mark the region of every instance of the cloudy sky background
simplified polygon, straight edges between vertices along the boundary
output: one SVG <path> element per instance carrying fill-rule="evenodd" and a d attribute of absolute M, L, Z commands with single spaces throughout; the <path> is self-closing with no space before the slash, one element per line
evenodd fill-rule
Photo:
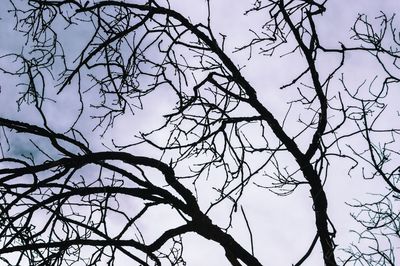
<path fill-rule="evenodd" d="M 314 215 L 308 186 L 299 187 L 293 194 L 285 197 L 278 197 L 264 189 L 249 185 L 241 201 L 252 229 L 256 257 L 265 265 L 290 265 L 302 257 L 308 248 L 315 234 Z M 249 40 L 251 34 L 248 30 L 266 21 L 262 14 L 243 16 L 244 11 L 250 7 L 253 1 L 225 0 L 211 1 L 211 16 L 214 33 L 227 35 L 226 50 L 237 64 L 246 66 L 243 70 L 243 74 L 257 90 L 259 98 L 281 122 L 289 106 L 285 103 L 292 97 L 291 91 L 279 90 L 279 87 L 291 80 L 301 71 L 305 63 L 300 57 L 293 56 L 279 57 L 289 49 L 285 48 L 277 51 L 277 57 L 258 56 L 255 49 L 252 60 L 247 61 L 248 52 L 230 53 L 237 47 Z M 333 161 L 325 189 L 328 199 L 328 212 L 337 230 L 335 241 L 338 245 L 337 255 L 347 258 L 339 248 L 346 248 L 353 242 L 357 243 L 357 237 L 349 230 L 360 228 L 349 215 L 353 210 L 346 205 L 357 199 L 369 199 L 368 193 L 385 192 L 383 180 L 363 180 L 359 170 L 352 171 L 352 178 L 347 175 L 351 163 L 347 161 Z M 91 133 L 95 122 L 88 119 L 92 111 L 87 111 L 79 126 L 80 130 L 90 136 L 91 147 L 95 150 L 105 150 L 104 146 L 111 147 L 111 139 L 122 145 L 132 142 L 137 134 L 156 127 L 162 123 L 162 115 L 170 111 L 176 100 L 171 92 L 159 90 L 143 99 L 143 110 L 137 110 L 136 115 L 119 119 L 114 126 L 103 138 L 99 137 L 101 130 Z M 400 10 L 400 6 L 396 0 L 364 0 L 352 1 L 337 0 L 326 3 L 327 11 L 316 21 L 322 43 L 331 47 L 339 47 L 339 41 L 349 46 L 356 43 L 350 41 L 352 27 L 358 13 L 367 13 L 372 20 L 381 10 L 389 15 Z M 57 96 L 55 88 L 46 88 L 48 93 L 58 102 L 49 102 L 44 106 L 50 126 L 60 133 L 66 131 L 73 123 L 79 108 L 76 94 L 67 91 Z M 0 117 L 41 124 L 39 115 L 35 112 L 33 107 L 24 105 L 17 113 L 18 86 L 19 79 L 0 73 L 1 88 L 0 101 Z M 183 237 L 185 241 L 184 255 L 189 265 L 229 265 L 221 247 L 192 234 Z M 370 82 L 376 74 L 384 74 L 372 57 L 367 56 L 366 53 L 354 53 L 339 73 L 343 72 L 349 87 L 356 87 L 366 79 Z M 0 36 L 7 36 L 0 41 L 0 54 L 4 54 L 21 51 L 24 45 L 24 40 L 19 33 L 12 31 L 14 24 L 11 14 L 6 12 L 7 8 L 1 8 L 0 13 L 1 21 Z M 143 225 L 143 233 L 151 242 L 166 225 L 176 224 L 176 220 L 167 207 L 150 213 Z M 171 1 L 172 8 L 182 12 L 194 22 L 206 22 L 207 8 L 204 0 L 188 1 Z M 77 53 L 84 44 L 91 30 L 74 26 L 70 31 L 60 36 L 67 53 Z M 250 244 L 248 232 L 242 214 L 237 212 L 230 233 L 249 250 Z M 199 185 L 199 199 L 201 206 L 205 208 L 215 197 L 210 188 L 211 184 L 218 184 L 218 180 L 209 180 Z M 223 204 L 209 213 L 214 222 L 223 227 L 227 224 L 228 205 Z M 321 72 L 328 74 L 340 60 L 339 56 L 327 56 L 320 63 Z M 134 154 L 150 156 L 157 158 L 161 154 L 146 145 L 130 149 Z M 321 265 L 321 251 L 318 245 L 304 265 Z M 294 111 L 291 115 L 286 129 L 293 134 L 299 130 L 294 122 L 299 114 Z M 388 116 L 381 124 L 390 124 L 399 129 L 400 124 L 396 116 Z M 10 69 L 18 68 L 7 58 L 3 58 L 0 63 Z M 266 184 L 265 176 L 259 175 L 252 181 L 262 184 Z M 124 202 L 128 211 L 134 209 L 136 202 Z M 96 93 L 88 93 L 85 99 L 96 101 Z M 391 99 L 399 99 L 400 93 L 392 90 Z M 331 86 L 341 90 L 340 83 L 336 80 Z M 352 145 L 362 145 L 361 141 L 352 140 Z M 48 78 L 49 85 L 57 83 Z M 292 158 L 285 158 L 290 165 Z M 0 132 L 0 138 L 4 137 Z"/>

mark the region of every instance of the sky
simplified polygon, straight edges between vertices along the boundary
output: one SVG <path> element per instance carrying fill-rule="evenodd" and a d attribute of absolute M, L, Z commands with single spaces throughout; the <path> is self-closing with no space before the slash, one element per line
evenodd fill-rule
<path fill-rule="evenodd" d="M 285 47 L 277 50 L 275 55 L 271 57 L 260 55 L 254 49 L 252 58 L 248 60 L 249 52 L 234 52 L 235 48 L 247 43 L 252 34 L 249 29 L 260 30 L 259 25 L 266 22 L 263 13 L 242 15 L 250 7 L 253 1 L 225 0 L 212 0 L 211 5 L 211 24 L 214 32 L 221 42 L 220 33 L 226 35 L 225 46 L 227 52 L 235 63 L 243 67 L 242 73 L 257 90 L 257 94 L 261 102 L 275 114 L 278 120 L 282 122 L 288 109 L 288 102 L 294 95 L 292 91 L 278 89 L 299 74 L 305 65 L 304 59 L 297 55 L 282 56 L 289 50 Z M 253 184 L 247 187 L 241 202 L 252 229 L 255 255 L 265 265 L 291 265 L 297 262 L 308 248 L 315 234 L 314 215 L 308 186 L 301 186 L 292 194 L 283 198 Z M 380 193 L 385 191 L 383 180 L 364 180 L 359 169 L 352 171 L 349 177 L 348 172 L 352 165 L 350 161 L 332 160 L 332 166 L 325 187 L 329 203 L 328 212 L 337 230 L 335 241 L 338 245 L 337 255 L 346 258 L 345 250 L 352 242 L 357 243 L 357 235 L 350 231 L 360 228 L 350 215 L 354 210 L 347 205 L 358 199 L 370 199 L 374 197 L 367 193 Z M 103 150 L 113 146 L 111 140 L 122 146 L 135 141 L 138 134 L 158 127 L 163 121 L 163 115 L 171 110 L 177 100 L 170 91 L 159 90 L 143 98 L 143 109 L 135 109 L 135 116 L 127 115 L 118 119 L 114 126 L 103 137 L 101 128 L 92 132 L 96 122 L 88 118 L 96 111 L 90 108 L 84 111 L 83 117 L 77 125 L 82 132 L 88 136 L 91 146 L 95 150 Z M 326 3 L 327 12 L 316 21 L 321 42 L 332 48 L 340 47 L 340 42 L 348 47 L 356 43 L 349 38 L 353 35 L 350 30 L 359 13 L 368 14 L 371 20 L 382 11 L 389 15 L 400 11 L 400 7 L 396 0 L 375 1 L 371 0 L 333 0 Z M 80 107 L 78 98 L 72 86 L 60 95 L 56 95 L 56 82 L 47 77 L 49 86 L 46 90 L 50 98 L 56 100 L 47 102 L 44 107 L 50 126 L 59 132 L 64 132 L 73 124 Z M 19 88 L 15 86 L 21 80 L 1 73 L 0 116 L 40 124 L 40 117 L 31 105 L 23 105 L 20 111 L 16 113 Z M 229 265 L 220 246 L 192 234 L 182 236 L 185 242 L 184 255 L 188 265 Z M 375 76 L 384 74 L 374 58 L 363 53 L 353 53 L 348 59 L 345 66 L 341 69 L 349 87 L 354 89 L 366 80 L 371 83 Z M 3 8 L 0 12 L 0 36 L 11 36 L 0 41 L 0 54 L 21 51 L 24 47 L 24 40 L 20 33 L 12 31 L 13 19 Z M 141 225 L 144 236 L 151 240 L 164 228 L 177 223 L 176 216 L 172 215 L 168 208 L 160 208 L 149 213 Z M 174 0 L 170 2 L 172 8 L 182 13 L 194 23 L 207 23 L 207 7 L 204 0 L 188 1 Z M 59 35 L 67 53 L 75 53 L 81 49 L 87 40 L 92 29 L 76 26 Z M 200 206 L 205 209 L 215 199 L 216 193 L 211 187 L 221 185 L 218 176 L 221 174 L 217 168 L 209 180 L 201 179 L 198 184 L 198 191 Z M 239 210 L 235 215 L 230 233 L 249 250 L 250 246 L 249 236 L 243 216 Z M 223 227 L 227 225 L 229 212 L 229 204 L 222 204 L 210 212 L 213 222 Z M 293 136 L 299 131 L 298 118 L 310 116 L 295 107 L 288 117 L 286 129 Z M 334 55 L 322 55 L 319 64 L 322 75 L 328 75 L 341 59 Z M 145 145 L 140 145 L 127 150 L 136 154 L 159 158 L 160 151 Z M 394 114 L 398 111 L 396 105 L 393 109 L 387 108 L 392 115 L 384 116 L 380 124 L 400 128 L 400 123 Z M 304 265 L 321 265 L 321 250 L 318 245 Z M 295 169 L 292 157 L 279 156 L 281 164 L 287 164 L 289 170 Z M 253 182 L 260 185 L 267 185 L 270 181 L 261 174 L 254 177 Z M 0 62 L 1 67 L 16 69 L 16 65 L 7 58 L 3 58 Z M 87 101 L 95 103 L 98 99 L 96 92 L 92 91 L 84 95 Z M 256 140 L 259 131 L 251 127 L 245 130 L 248 137 Z M 343 88 L 337 77 L 332 83 L 332 95 Z M 128 211 L 137 209 L 137 203 L 132 201 L 122 203 Z M 349 144 L 360 149 L 364 145 L 360 139 L 353 138 Z M 389 99 L 398 99 L 399 90 L 390 91 Z M 167 135 L 155 135 L 154 140 L 162 143 Z M 343 128 L 342 134 L 355 128 L 353 124 Z M 26 145 L 14 146 L 19 153 Z M 251 163 L 255 165 L 261 162 L 255 157 Z M 0 140 L 4 149 L 4 135 L 0 135 Z M 73 64 L 74 56 L 70 56 L 68 63 Z M 307 148 L 307 135 L 302 140 Z M 197 162 L 189 161 L 185 164 L 193 165 Z M 58 29 L 62 31 L 64 25 L 60 24 Z M 187 186 L 192 188 L 191 182 L 186 182 Z M 241 112 L 246 112 L 246 108 L 242 106 Z M 118 217 L 113 222 L 118 226 Z M 168 154 L 163 158 L 167 161 L 167 157 L 172 155 Z M 396 247 L 400 245 L 398 238 Z M 21 140 L 17 143 L 25 143 Z"/>

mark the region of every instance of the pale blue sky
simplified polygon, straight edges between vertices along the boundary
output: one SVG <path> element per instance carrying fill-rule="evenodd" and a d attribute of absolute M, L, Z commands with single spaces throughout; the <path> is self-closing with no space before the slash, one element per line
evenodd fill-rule
<path fill-rule="evenodd" d="M 314 216 L 308 186 L 299 187 L 294 193 L 286 197 L 278 197 L 264 189 L 250 185 L 241 201 L 253 231 L 256 258 L 266 265 L 290 265 L 302 257 L 315 235 Z M 226 52 L 231 55 L 235 63 L 245 67 L 242 73 L 257 90 L 260 100 L 275 114 L 278 121 L 282 122 L 288 108 L 287 101 L 293 97 L 293 91 L 278 89 L 303 70 L 306 61 L 298 54 L 280 57 L 288 48 L 278 49 L 274 57 L 257 56 L 257 50 L 253 50 L 253 58 L 247 62 L 248 52 L 232 53 L 234 48 L 245 43 L 250 34 L 248 28 L 264 22 L 265 18 L 259 15 L 241 16 L 253 1 L 225 0 L 212 1 L 212 29 L 219 38 L 218 32 L 227 35 L 226 44 Z M 357 243 L 357 236 L 349 231 L 360 228 L 350 216 L 351 209 L 345 204 L 357 199 L 368 199 L 367 193 L 379 193 L 385 190 L 383 180 L 363 180 L 359 169 L 353 170 L 351 178 L 347 174 L 352 162 L 333 160 L 325 188 L 329 201 L 328 213 L 338 232 L 335 241 L 338 245 L 337 255 L 344 259 L 348 256 L 341 249 L 347 248 L 352 242 Z M 163 120 L 162 115 L 170 111 L 176 100 L 172 92 L 162 90 L 146 96 L 143 101 L 144 110 L 136 110 L 136 116 L 121 117 L 104 137 L 100 138 L 101 130 L 91 132 L 95 123 L 89 118 L 94 110 L 86 108 L 81 121 L 77 126 L 80 130 L 89 135 L 88 139 L 95 151 L 111 147 L 111 138 L 118 144 L 125 145 L 135 140 L 135 135 L 161 125 Z M 400 6 L 396 0 L 384 0 L 380 1 L 368 0 L 331 0 L 326 4 L 327 12 L 316 21 L 322 43 L 333 48 L 340 47 L 339 41 L 349 46 L 356 43 L 348 40 L 352 35 L 350 29 L 358 13 L 367 13 L 371 19 L 381 11 L 391 14 L 400 11 Z M 60 132 L 67 130 L 73 122 L 80 107 L 74 86 L 68 87 L 61 95 L 56 95 L 56 82 L 49 80 L 50 87 L 46 89 L 54 102 L 49 101 L 44 108 L 51 127 Z M 229 265 L 223 254 L 223 250 L 219 246 L 189 234 L 184 237 L 185 242 L 184 254 L 189 266 L 215 265 L 222 266 Z M 32 106 L 22 106 L 21 111 L 17 113 L 16 100 L 19 92 L 15 85 L 20 81 L 0 73 L 1 90 L 0 99 L 0 116 L 35 123 L 41 123 L 39 117 Z M 382 71 L 373 59 L 365 53 L 353 53 L 339 73 L 343 72 L 349 86 L 355 88 L 366 79 L 371 82 L 375 75 L 383 75 Z M 19 33 L 12 31 L 12 19 L 4 7 L 0 12 L 0 36 L 8 36 L 0 39 L 0 54 L 21 51 L 24 45 L 23 40 Z M 151 240 L 166 226 L 177 223 L 177 216 L 171 215 L 169 208 L 161 208 L 155 212 L 151 212 L 143 223 L 143 234 Z M 63 26 L 59 25 L 60 38 L 67 53 L 74 53 L 84 44 L 92 30 L 73 26 L 70 31 L 62 31 Z M 170 4 L 194 22 L 206 22 L 207 10 L 204 0 L 188 1 L 173 0 Z M 218 194 L 211 187 L 220 185 L 219 170 L 213 172 L 214 179 L 198 181 L 199 204 L 205 210 Z M 229 232 L 249 250 L 250 246 L 249 237 L 243 217 L 239 211 L 235 216 L 232 228 Z M 227 215 L 229 215 L 229 204 L 222 204 L 210 212 L 213 222 L 223 227 L 227 224 Z M 341 59 L 336 55 L 321 56 L 319 65 L 322 77 L 332 71 Z M 301 108 L 294 110 L 288 118 L 286 129 L 292 136 L 299 132 L 297 121 L 300 115 L 306 119 L 311 115 L 307 112 L 300 114 Z M 160 152 L 144 144 L 127 150 L 132 153 L 159 158 Z M 321 265 L 321 249 L 318 244 L 305 265 Z M 338 91 L 343 89 L 338 79 L 338 75 L 332 82 L 332 97 Z M 281 164 L 287 164 L 289 170 L 294 170 L 293 158 L 281 156 Z M 381 124 L 393 123 L 394 127 L 400 128 L 398 117 L 388 117 Z M 253 182 L 266 185 L 269 181 L 261 174 L 254 177 Z M 98 100 L 96 92 L 91 92 L 84 96 L 85 100 L 94 102 Z M 306 134 L 300 140 L 299 147 L 307 148 L 310 135 Z M 12 62 L 2 59 L 1 66 L 15 68 Z M 360 139 L 351 139 L 350 145 L 359 146 L 363 145 Z M 344 134 L 354 128 L 354 124 L 348 124 L 340 133 Z M 135 208 L 135 202 L 124 202 L 126 210 Z M 154 136 L 156 141 L 163 142 L 167 135 Z M 250 129 L 245 132 L 250 138 L 257 133 Z M 183 166 L 194 165 L 198 161 L 188 160 Z M 399 93 L 395 91 L 389 100 L 400 97 Z M 256 165 L 262 163 L 255 158 L 250 164 Z M 193 188 L 190 181 L 186 181 L 186 186 Z M 74 57 L 70 57 L 68 62 L 72 64 Z M 166 154 L 166 159 L 174 155 Z"/>

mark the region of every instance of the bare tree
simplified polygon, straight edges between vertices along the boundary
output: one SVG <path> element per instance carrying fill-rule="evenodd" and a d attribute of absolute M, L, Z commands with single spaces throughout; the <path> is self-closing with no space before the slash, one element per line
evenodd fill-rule
<path fill-rule="evenodd" d="M 400 225 L 398 202 L 399 198 L 398 134 L 400 129 L 384 121 L 396 118 L 397 106 L 392 106 L 391 92 L 400 82 L 398 61 L 400 41 L 394 18 L 381 14 L 377 27 L 364 15 L 360 15 L 353 27 L 353 41 L 350 45 L 325 42 L 318 24 L 327 7 L 327 1 L 298 0 L 294 1 L 275 0 L 257 1 L 244 13 L 244 17 L 262 16 L 261 25 L 252 25 L 247 42 L 228 49 L 229 36 L 214 30 L 213 1 L 206 1 L 207 11 L 204 22 L 194 22 L 178 9 L 173 1 L 126 1 L 32 0 L 12 1 L 12 10 L 16 23 L 15 29 L 27 37 L 22 53 L 10 53 L 2 57 L 1 71 L 20 80 L 17 108 L 33 110 L 26 120 L 13 119 L 11 113 L 0 118 L 2 128 L 0 170 L 1 197 L 0 224 L 0 259 L 8 265 L 113 265 L 122 257 L 134 261 L 139 265 L 184 265 L 184 236 L 191 232 L 222 246 L 227 260 L 233 265 L 261 265 L 265 263 L 254 252 L 252 227 L 241 201 L 249 189 L 254 187 L 279 196 L 287 196 L 305 186 L 310 192 L 315 223 L 315 238 L 295 265 L 302 265 L 315 249 L 322 249 L 321 264 L 395 265 Z M 384 180 L 388 193 L 371 203 L 360 201 L 352 206 L 357 208 L 354 216 L 366 229 L 358 234 L 360 241 L 373 241 L 369 251 L 356 244 L 348 248 L 349 257 L 337 256 L 336 230 L 329 216 L 325 185 L 335 175 L 334 167 L 348 165 L 350 175 Z M 113 127 L 119 123 L 146 123 L 146 117 L 139 120 L 141 109 L 157 112 L 157 103 L 167 90 L 174 98 L 174 106 L 162 115 L 164 122 L 156 128 L 145 127 L 126 143 L 113 138 Z M 268 64 L 278 64 L 274 60 L 282 58 L 298 63 L 286 77 L 287 83 L 276 86 L 263 79 L 262 88 L 254 85 L 244 64 L 261 59 Z M 350 55 L 370 56 L 380 67 L 374 79 L 367 77 L 361 85 L 348 81 L 345 72 Z M 143 234 L 149 215 L 162 209 L 177 221 L 174 225 L 166 224 L 164 230 L 152 239 Z M 243 217 L 251 240 L 248 248 L 229 232 L 232 224 L 239 214 Z M 213 221 L 210 212 L 220 207 L 229 208 L 226 227 Z M 282 111 L 276 110 L 264 96 L 280 93 L 289 100 L 279 103 Z M 54 118 L 52 106 L 67 101 L 75 108 L 59 110 Z M 202 197 L 212 197 L 211 203 L 201 203 Z M 68 121 L 61 128 L 57 126 L 63 118 Z M 83 44 L 73 42 L 82 34 Z M 87 129 L 94 123 L 93 132 Z M 237 56 L 246 60 L 233 60 Z"/>
<path fill-rule="evenodd" d="M 396 265 L 396 251 L 398 247 L 400 222 L 399 218 L 400 212 L 398 204 L 400 192 L 399 183 L 398 146 L 398 128 L 386 124 L 397 118 L 389 116 L 393 108 L 387 100 L 392 84 L 399 84 L 400 76 L 396 73 L 398 69 L 399 47 L 400 42 L 399 35 L 395 28 L 394 15 L 389 17 L 382 12 L 376 19 L 379 23 L 378 27 L 365 15 L 359 15 L 353 27 L 354 38 L 362 42 L 361 49 L 370 53 L 382 67 L 386 75 L 380 86 L 369 85 L 369 97 L 361 97 L 358 90 L 350 97 L 357 102 L 354 112 L 357 126 L 366 145 L 362 148 L 351 148 L 356 160 L 362 165 L 362 175 L 364 179 L 381 179 L 386 186 L 386 192 L 372 196 L 373 200 L 369 202 L 358 201 L 351 205 L 359 210 L 353 216 L 365 229 L 361 232 L 357 232 L 360 243 L 367 242 L 368 250 L 364 249 L 354 244 L 348 251 L 351 255 L 346 261 L 361 265 Z"/>

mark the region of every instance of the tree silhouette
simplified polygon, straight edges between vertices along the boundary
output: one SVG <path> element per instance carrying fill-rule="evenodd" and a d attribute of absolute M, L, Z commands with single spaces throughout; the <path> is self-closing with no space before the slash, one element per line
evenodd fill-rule
<path fill-rule="evenodd" d="M 173 1 L 114 1 L 44 0 L 14 1 L 10 2 L 16 23 L 15 29 L 27 38 L 22 52 L 3 55 L 1 67 L 4 75 L 19 79 L 17 107 L 24 115 L 24 120 L 11 112 L 1 113 L 0 123 L 2 127 L 0 170 L 1 197 L 0 260 L 9 265 L 115 265 L 122 258 L 141 265 L 185 265 L 184 254 L 185 235 L 192 232 L 223 247 L 227 261 L 233 265 L 262 265 L 270 263 L 255 254 L 254 234 L 242 200 L 254 189 L 276 194 L 277 201 L 303 188 L 309 190 L 315 222 L 315 237 L 295 265 L 302 265 L 314 250 L 322 250 L 321 264 L 394 265 L 399 244 L 399 166 L 397 162 L 399 128 L 395 127 L 398 110 L 392 96 L 400 80 L 398 64 L 400 41 L 394 18 L 381 13 L 372 23 L 366 15 L 359 15 L 352 29 L 353 35 L 350 44 L 327 42 L 319 26 L 328 7 L 327 1 L 298 0 L 288 1 L 281 0 L 255 1 L 242 16 L 254 22 L 246 34 L 246 41 L 228 48 L 230 37 L 215 31 L 212 1 L 206 1 L 205 21 L 196 23 L 182 12 Z M 351 175 L 381 181 L 381 193 L 368 202 L 363 199 L 349 204 L 355 208 L 354 217 L 363 227 L 358 233 L 358 242 L 347 248 L 335 244 L 336 228 L 330 218 L 326 190 L 339 167 L 346 167 Z M 288 60 L 293 69 L 285 69 L 285 83 L 277 85 L 261 76 L 254 80 L 246 64 L 261 60 L 278 67 L 278 60 Z M 374 77 L 368 77 L 359 85 L 350 80 L 346 72 L 353 56 L 371 57 L 377 70 Z M 151 215 L 162 210 L 175 220 L 174 224 L 163 224 L 163 231 L 150 238 L 145 233 Z M 250 241 L 247 246 L 229 231 L 238 215 L 243 217 Z M 114 136 L 116 127 L 122 124 L 130 128 L 124 141 Z M 215 222 L 211 212 L 226 209 L 226 224 Z M 164 118 L 156 127 L 150 122 L 150 114 Z M 280 103 L 270 100 L 275 93 L 283 96 Z M 2 94 L 11 99 L 6 80 Z M 338 250 L 346 250 L 348 255 L 338 254 Z M 163 102 L 174 103 L 163 108 Z M 342 188 L 333 188 L 339 195 Z"/>

